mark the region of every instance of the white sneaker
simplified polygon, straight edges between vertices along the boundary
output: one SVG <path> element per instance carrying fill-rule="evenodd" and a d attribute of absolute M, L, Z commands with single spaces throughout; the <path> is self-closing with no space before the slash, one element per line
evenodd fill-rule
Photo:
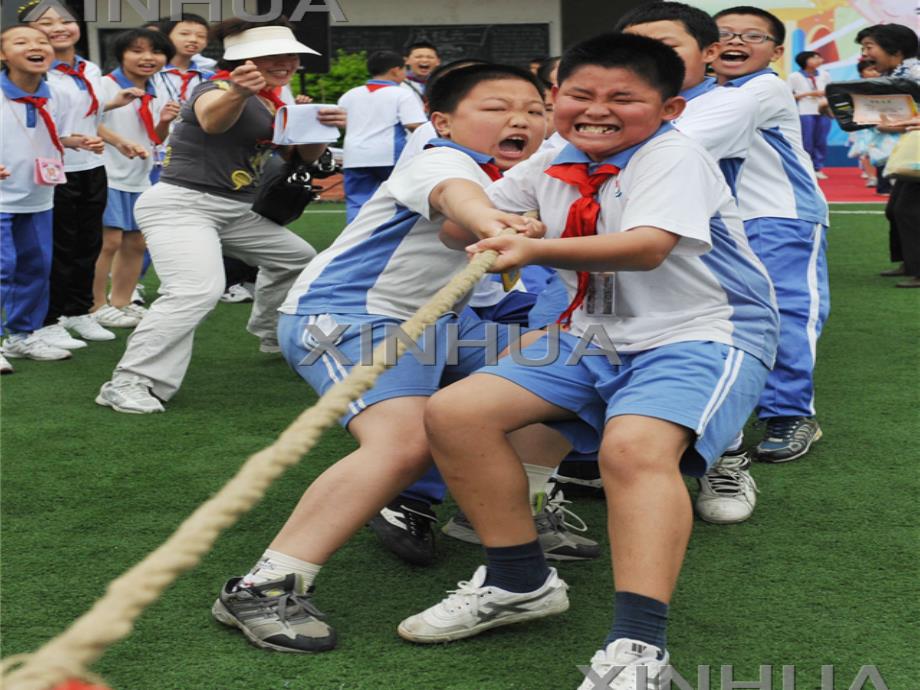
<path fill-rule="evenodd" d="M 48 343 L 35 333 L 28 335 L 19 334 L 8 337 L 3 344 L 3 355 L 12 358 L 25 358 L 40 361 L 50 361 L 66 359 L 71 357 L 71 351 L 56 347 Z"/>
<path fill-rule="evenodd" d="M 263 353 L 270 354 L 281 353 L 281 348 L 276 338 L 263 338 L 260 342 L 259 350 Z"/>
<path fill-rule="evenodd" d="M 486 566 L 480 566 L 475 572 L 471 581 L 460 581 L 457 589 L 449 592 L 449 596 L 437 604 L 401 622 L 397 633 L 404 639 L 418 643 L 440 643 L 470 637 L 491 628 L 545 617 L 562 613 L 570 607 L 566 592 L 568 586 L 559 578 L 555 569 L 551 568 L 546 581 L 537 591 L 523 593 L 515 593 L 488 586 L 483 586 L 486 576 Z"/>
<path fill-rule="evenodd" d="M 252 302 L 254 298 L 251 292 L 242 284 L 236 284 L 230 286 L 220 298 L 220 302 L 227 303 L 233 303 Z"/>
<path fill-rule="evenodd" d="M 139 320 L 143 318 L 149 310 L 145 307 L 134 303 L 130 303 L 120 308 L 121 311 L 131 316 L 136 316 Z"/>
<path fill-rule="evenodd" d="M 743 452 L 739 454 L 728 454 L 721 457 L 716 463 L 699 481 L 700 490 L 695 503 L 696 513 L 705 521 L 717 524 L 730 524 L 742 522 L 752 516 L 756 503 L 757 486 L 750 472 L 751 461 L 748 455 Z"/>
<path fill-rule="evenodd" d="M 134 414 L 144 414 L 160 412 L 165 412 L 163 405 L 151 392 L 152 384 L 149 379 L 132 374 L 121 373 L 114 375 L 112 380 L 103 384 L 98 395 L 95 400 L 97 404 L 110 407 L 119 412 Z"/>
<path fill-rule="evenodd" d="M 0 353 L 0 375 L 14 373 L 14 369 L 9 361 Z"/>
<path fill-rule="evenodd" d="M 59 322 L 63 327 L 73 331 L 82 338 L 89 341 L 99 342 L 112 340 L 116 338 L 115 334 L 102 327 L 96 320 L 92 314 L 85 314 L 80 316 L 66 317 L 61 317 Z"/>
<path fill-rule="evenodd" d="M 128 313 L 111 305 L 105 305 L 93 313 L 93 316 L 100 325 L 109 328 L 135 328 L 142 318 Z"/>
<path fill-rule="evenodd" d="M 670 687 L 671 671 L 668 652 L 662 653 L 656 646 L 626 638 L 622 638 L 612 642 L 604 649 L 600 650 L 592 657 L 590 667 L 580 667 L 585 676 L 584 681 L 578 686 L 578 690 L 663 690 Z"/>
<path fill-rule="evenodd" d="M 67 350 L 73 350 L 83 348 L 87 346 L 86 342 L 72 337 L 63 326 L 58 323 L 46 326 L 34 332 L 35 336 L 39 337 L 47 343 L 57 348 Z"/>

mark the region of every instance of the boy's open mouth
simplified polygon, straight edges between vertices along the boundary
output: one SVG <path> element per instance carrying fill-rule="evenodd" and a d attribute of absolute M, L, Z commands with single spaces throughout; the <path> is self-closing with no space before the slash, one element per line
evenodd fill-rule
<path fill-rule="evenodd" d="M 741 63 L 748 59 L 749 55 L 746 54 L 740 51 L 726 51 L 720 54 L 720 61 L 731 63 Z"/>
<path fill-rule="evenodd" d="M 621 128 L 615 125 L 593 124 L 589 124 L 581 123 L 574 126 L 575 131 L 580 133 L 599 134 L 605 134 L 619 131 Z"/>
<path fill-rule="evenodd" d="M 28 55 L 26 59 L 30 62 L 37 64 L 43 64 L 46 60 L 46 56 L 39 54 Z"/>
<path fill-rule="evenodd" d="M 502 140 L 499 144 L 499 149 L 501 152 L 506 154 L 511 153 L 511 154 L 522 153 L 527 143 L 527 138 L 522 135 L 513 135 Z"/>

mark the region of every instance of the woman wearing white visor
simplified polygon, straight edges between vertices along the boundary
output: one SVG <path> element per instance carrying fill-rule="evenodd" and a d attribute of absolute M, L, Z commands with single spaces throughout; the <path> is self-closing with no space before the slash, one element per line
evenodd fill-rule
<path fill-rule="evenodd" d="M 199 85 L 184 105 L 170 137 L 160 181 L 142 195 L 134 210 L 161 282 L 160 294 L 127 342 L 127 348 L 110 381 L 103 385 L 95 402 L 125 413 L 164 412 L 162 402 L 171 399 L 180 387 L 190 360 L 195 329 L 216 305 L 225 287 L 222 252 L 260 268 L 248 331 L 260 338 L 260 350 L 276 351 L 276 310 L 295 278 L 316 252 L 309 244 L 289 230 L 253 212 L 251 206 L 259 186 L 263 165 L 273 151 L 271 143 L 276 108 L 282 105 L 277 92 L 291 80 L 299 64 L 298 54 L 317 52 L 297 41 L 287 21 L 249 22 L 234 18 L 215 26 L 215 38 L 224 40 L 224 61 L 232 71 L 219 72 L 215 80 Z M 320 110 L 319 119 L 326 125 L 345 126 L 344 110 L 331 108 Z M 323 153 L 325 144 L 298 145 L 298 155 L 305 161 L 313 161 Z"/>

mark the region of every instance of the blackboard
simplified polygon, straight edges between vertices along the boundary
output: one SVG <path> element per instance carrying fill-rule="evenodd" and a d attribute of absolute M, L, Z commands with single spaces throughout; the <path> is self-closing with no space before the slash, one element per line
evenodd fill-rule
<path fill-rule="evenodd" d="M 476 58 L 527 67 L 532 58 L 549 56 L 549 24 L 448 25 L 342 27 L 333 24 L 331 28 L 331 43 L 334 54 L 341 50 L 351 53 L 365 51 L 369 54 L 377 50 L 392 50 L 403 52 L 407 46 L 419 41 L 427 41 L 438 47 L 442 63 L 462 58 Z"/>

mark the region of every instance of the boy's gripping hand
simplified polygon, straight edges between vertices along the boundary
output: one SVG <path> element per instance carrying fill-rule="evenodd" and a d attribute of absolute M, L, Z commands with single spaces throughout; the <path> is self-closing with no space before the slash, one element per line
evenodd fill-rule
<path fill-rule="evenodd" d="M 545 235 L 546 227 L 540 220 L 534 217 L 505 212 L 492 208 L 480 210 L 475 221 L 468 228 L 479 237 L 486 238 L 494 237 L 506 229 L 512 229 L 517 233 L 533 238 L 540 238 Z"/>
<path fill-rule="evenodd" d="M 497 251 L 499 255 L 496 261 L 489 270 L 490 273 L 503 273 L 535 263 L 538 255 L 539 238 L 529 236 L 525 233 L 513 234 L 508 234 L 486 238 L 466 247 L 467 252 L 471 258 L 476 254 L 490 250 Z"/>
<path fill-rule="evenodd" d="M 260 71 L 251 60 L 247 60 L 244 64 L 238 66 L 231 72 L 229 80 L 231 85 L 231 89 L 243 96 L 248 97 L 256 94 L 267 86 L 267 83 Z"/>
<path fill-rule="evenodd" d="M 4 166 L 5 165 L 0 164 L 0 180 L 8 179 L 11 175 L 10 171 Z"/>
<path fill-rule="evenodd" d="M 123 155 L 130 159 L 137 158 L 145 159 L 148 157 L 149 153 L 146 148 L 141 145 L 131 141 L 125 140 L 120 140 L 114 144 L 117 150 Z"/>

